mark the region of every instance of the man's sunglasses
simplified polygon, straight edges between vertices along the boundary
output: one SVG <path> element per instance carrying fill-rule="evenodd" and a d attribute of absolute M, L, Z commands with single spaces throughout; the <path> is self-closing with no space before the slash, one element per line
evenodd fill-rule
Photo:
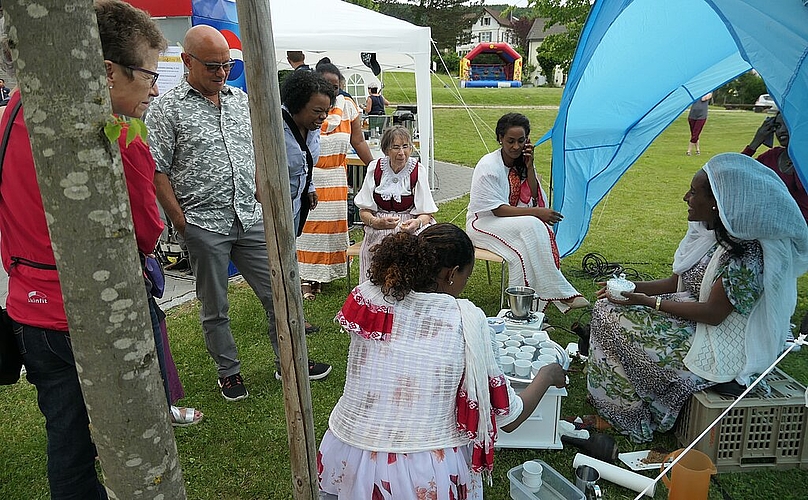
<path fill-rule="evenodd" d="M 235 60 L 231 59 L 225 63 L 221 63 L 207 62 L 202 60 L 196 56 L 190 53 L 187 53 L 190 57 L 194 59 L 203 64 L 206 68 L 208 72 L 213 73 L 217 73 L 220 69 L 227 73 L 232 69 L 235 64 Z"/>

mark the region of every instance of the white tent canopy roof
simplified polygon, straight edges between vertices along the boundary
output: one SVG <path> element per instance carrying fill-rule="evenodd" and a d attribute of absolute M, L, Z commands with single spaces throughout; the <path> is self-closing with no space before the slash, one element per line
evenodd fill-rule
<path fill-rule="evenodd" d="M 326 55 L 340 68 L 365 68 L 360 57 L 361 52 L 375 52 L 382 70 L 414 71 L 415 75 L 421 159 L 432 170 L 432 107 L 430 73 L 431 30 L 339 0 L 270 0 L 270 5 L 277 62 L 279 69 L 289 68 L 286 58 L 286 50 L 302 50 L 307 55 L 306 62 L 311 65 Z"/>

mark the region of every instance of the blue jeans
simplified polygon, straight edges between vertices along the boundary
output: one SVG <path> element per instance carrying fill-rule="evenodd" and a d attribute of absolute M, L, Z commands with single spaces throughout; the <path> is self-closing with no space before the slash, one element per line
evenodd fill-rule
<path fill-rule="evenodd" d="M 69 332 L 50 330 L 15 323 L 15 334 L 26 368 L 28 381 L 36 387 L 39 407 L 46 420 L 48 465 L 47 472 L 52 500 L 107 499 L 107 495 L 96 474 L 95 463 L 96 450 L 91 438 L 88 418 L 73 355 Z"/>

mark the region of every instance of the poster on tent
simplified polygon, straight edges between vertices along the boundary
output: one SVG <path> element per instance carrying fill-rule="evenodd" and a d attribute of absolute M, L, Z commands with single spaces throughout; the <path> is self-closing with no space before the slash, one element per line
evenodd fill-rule
<path fill-rule="evenodd" d="M 160 92 L 163 93 L 180 84 L 184 77 L 184 65 L 181 58 L 182 47 L 178 46 L 169 46 L 165 51 L 159 55 L 157 71 L 160 74 L 159 85 Z"/>
<path fill-rule="evenodd" d="M 192 5 L 193 12 L 191 21 L 193 26 L 202 24 L 214 27 L 224 35 L 230 48 L 230 56 L 236 63 L 229 73 L 227 83 L 232 86 L 239 87 L 246 91 L 246 83 L 242 50 L 235 0 L 193 0 Z"/>

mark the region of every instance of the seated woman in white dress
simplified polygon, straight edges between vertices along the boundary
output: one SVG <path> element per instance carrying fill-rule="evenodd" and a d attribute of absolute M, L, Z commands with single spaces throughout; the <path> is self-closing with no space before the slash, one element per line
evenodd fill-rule
<path fill-rule="evenodd" d="M 413 146 L 409 131 L 403 126 L 394 126 L 385 130 L 382 136 L 380 147 L 385 156 L 370 163 L 361 189 L 354 199 L 364 226 L 364 237 L 360 251 L 360 268 L 359 283 L 366 281 L 372 258 L 372 248 L 386 236 L 395 232 L 402 231 L 414 234 L 434 221 L 433 215 L 438 209 L 433 199 L 428 180 L 428 170 L 417 159 L 410 156 Z"/>
<path fill-rule="evenodd" d="M 478 163 L 473 174 L 466 226 L 466 230 L 475 246 L 492 251 L 500 255 L 508 262 L 509 286 L 528 286 L 535 290 L 541 301 L 541 311 L 551 301 L 564 313 L 572 308 L 586 307 L 590 304 L 566 279 L 560 271 L 560 261 L 552 226 L 563 218 L 562 214 L 547 207 L 545 195 L 538 181 L 533 163 L 533 145 L 529 142 L 530 124 L 526 116 L 516 113 L 509 113 L 500 118 L 496 127 L 497 140 L 502 147 L 484 156 Z"/>
<path fill-rule="evenodd" d="M 497 428 L 510 432 L 530 416 L 549 387 L 566 385 L 563 369 L 556 363 L 544 366 L 531 383 L 517 396 L 505 378 L 494 353 L 492 335 L 483 312 L 467 300 L 458 299 L 474 266 L 474 247 L 465 232 L 453 224 L 435 224 L 416 236 L 403 231 L 386 237 L 376 249 L 368 281 L 355 287 L 336 318 L 351 337 L 344 392 L 332 413 L 318 456 L 318 476 L 323 498 L 416 500 L 426 498 L 440 500 L 482 498 L 481 474 L 491 472 Z"/>
<path fill-rule="evenodd" d="M 615 428 L 637 442 L 652 441 L 654 431 L 665 432 L 673 427 L 681 410 L 693 393 L 712 386 L 717 392 L 738 396 L 757 374 L 764 372 L 781 352 L 797 298 L 796 280 L 808 268 L 808 228 L 795 201 L 775 173 L 744 154 L 729 153 L 716 156 L 695 174 L 685 198 L 689 228 L 673 259 L 673 274 L 661 280 L 637 282 L 634 293 L 623 292 L 624 300 L 614 300 L 601 288 L 592 315 L 588 378 L 589 401 Z"/>

